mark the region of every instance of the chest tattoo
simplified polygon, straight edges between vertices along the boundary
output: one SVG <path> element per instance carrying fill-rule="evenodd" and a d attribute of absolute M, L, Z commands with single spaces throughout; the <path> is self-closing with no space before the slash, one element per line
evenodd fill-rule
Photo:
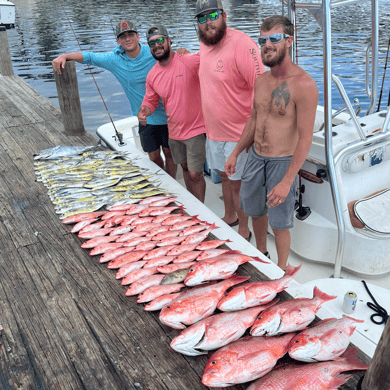
<path fill-rule="evenodd" d="M 288 104 L 290 100 L 290 93 L 287 87 L 287 82 L 283 82 L 280 86 L 273 90 L 271 98 L 272 100 L 276 99 L 274 103 L 276 107 L 286 109 Z M 283 105 L 283 100 L 284 102 L 284 108 Z"/>

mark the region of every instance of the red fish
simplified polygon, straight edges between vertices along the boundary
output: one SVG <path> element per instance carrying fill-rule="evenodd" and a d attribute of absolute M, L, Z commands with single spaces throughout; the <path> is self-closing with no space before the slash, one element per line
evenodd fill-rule
<path fill-rule="evenodd" d="M 145 198 L 140 201 L 139 204 L 143 205 L 147 205 L 157 201 L 168 199 L 174 199 L 176 198 L 170 195 L 157 195 L 159 196 L 154 196 Z"/>
<path fill-rule="evenodd" d="M 95 247 L 91 250 L 89 254 L 92 256 L 102 254 L 119 248 L 123 246 L 125 244 L 123 243 L 106 243 L 108 244 L 103 244 Z"/>
<path fill-rule="evenodd" d="M 176 247 L 177 246 L 166 246 L 164 247 L 159 247 L 152 250 L 146 255 L 145 254 L 144 260 L 150 260 L 158 257 L 167 255 L 168 252 L 172 249 Z"/>
<path fill-rule="evenodd" d="M 177 256 L 185 252 L 192 251 L 194 250 L 197 245 L 198 244 L 192 244 L 188 245 L 177 245 L 175 246 L 167 252 L 167 255 L 173 255 Z"/>
<path fill-rule="evenodd" d="M 215 280 L 226 279 L 232 276 L 240 265 L 249 261 L 254 261 L 268 264 L 270 263 L 264 261 L 257 257 L 252 257 L 241 254 L 223 254 L 223 255 L 207 259 L 197 263 L 191 267 L 184 282 L 185 286 L 193 286 L 201 284 L 207 281 Z"/>
<path fill-rule="evenodd" d="M 112 269 L 119 268 L 123 266 L 128 263 L 135 262 L 143 258 L 147 252 L 148 251 L 133 251 L 129 253 L 126 253 L 114 259 L 108 264 L 108 268 Z"/>
<path fill-rule="evenodd" d="M 129 247 L 134 246 L 134 247 L 143 242 L 146 242 L 152 240 L 150 239 L 152 238 L 143 236 L 144 237 L 136 237 L 125 242 L 124 245 L 125 247 Z"/>
<path fill-rule="evenodd" d="M 272 337 L 269 338 L 248 336 L 229 344 L 213 353 L 206 364 L 202 378 L 202 382 L 205 386 L 214 387 L 225 387 L 247 382 L 257 379 L 265 375 L 273 369 L 279 359 L 286 354 L 288 345 L 295 333 L 290 333 L 285 335 Z"/>
<path fill-rule="evenodd" d="M 107 252 L 100 257 L 99 261 L 100 263 L 104 263 L 117 258 L 129 252 L 134 250 L 134 247 L 121 247 Z"/>
<path fill-rule="evenodd" d="M 179 255 L 174 258 L 173 263 L 177 263 L 188 262 L 196 259 L 202 252 L 200 251 L 186 251 Z"/>
<path fill-rule="evenodd" d="M 114 229 L 112 228 L 108 228 L 106 229 L 102 228 L 101 229 L 93 230 L 88 232 L 82 233 L 81 231 L 78 235 L 79 238 L 88 239 L 90 239 L 107 235 L 108 234 Z"/>
<path fill-rule="evenodd" d="M 232 241 L 228 239 L 226 240 L 211 240 L 202 242 L 198 245 L 196 247 L 197 250 L 207 250 L 214 249 L 226 243 L 230 242 Z"/>
<path fill-rule="evenodd" d="M 149 276 L 149 275 L 144 277 L 133 283 L 132 284 L 127 290 L 125 294 L 127 296 L 129 296 L 136 295 L 141 293 L 148 288 L 154 286 L 159 285 L 164 275 L 156 274 L 154 275 Z"/>
<path fill-rule="evenodd" d="M 117 238 L 116 242 L 125 242 L 135 238 L 145 236 L 146 232 L 130 232 L 121 235 Z"/>
<path fill-rule="evenodd" d="M 91 239 L 85 242 L 81 245 L 81 248 L 93 248 L 99 245 L 105 244 L 116 240 L 120 236 L 101 236 L 103 237 L 99 237 L 92 239 Z"/>
<path fill-rule="evenodd" d="M 322 361 L 331 360 L 339 356 L 344 353 L 348 346 L 350 341 L 350 337 L 356 328 L 355 323 L 363 323 L 364 321 L 343 315 L 343 319 L 338 319 L 332 318 L 321 321 L 314 326 L 302 331 L 292 339 L 288 350 L 290 357 L 297 360 L 307 362 Z"/>
<path fill-rule="evenodd" d="M 219 256 L 226 253 L 230 253 L 233 254 L 233 253 L 237 254 L 241 254 L 242 252 L 237 250 L 223 249 L 208 249 L 210 250 L 200 251 L 195 251 L 199 254 L 196 258 L 198 261 L 206 259 L 213 257 Z"/>
<path fill-rule="evenodd" d="M 102 216 L 108 212 L 106 211 L 99 211 L 101 212 L 82 213 L 71 216 L 62 220 L 62 223 L 67 224 L 72 224 L 77 223 L 81 221 L 96 218 Z"/>
<path fill-rule="evenodd" d="M 236 276 L 218 283 L 209 284 L 205 286 L 194 288 L 182 294 L 174 301 L 162 309 L 159 317 L 161 322 L 166 325 L 176 329 L 184 329 L 186 325 L 190 325 L 207 317 L 213 314 L 219 301 L 227 289 L 234 285 L 246 281 L 249 277 Z"/>
<path fill-rule="evenodd" d="M 149 251 L 155 248 L 157 243 L 155 242 L 157 241 L 146 241 L 139 244 L 135 247 L 135 250 L 144 250 Z"/>
<path fill-rule="evenodd" d="M 72 233 L 76 233 L 80 231 L 80 230 L 98 220 L 96 219 L 98 218 L 92 218 L 94 219 L 89 219 L 78 222 L 71 230 Z"/>
<path fill-rule="evenodd" d="M 129 285 L 146 276 L 150 276 L 156 273 L 157 271 L 157 267 L 151 267 L 153 268 L 142 269 L 136 270 L 131 272 L 124 277 L 121 282 L 121 285 Z"/>
<path fill-rule="evenodd" d="M 163 295 L 164 295 L 179 291 L 184 287 L 186 287 L 181 283 L 176 283 L 178 284 L 162 285 L 152 286 L 148 288 L 139 295 L 137 299 L 137 303 L 142 303 L 151 301 Z"/>
<path fill-rule="evenodd" d="M 155 267 L 159 267 L 170 263 L 176 257 L 174 256 L 162 256 L 149 260 L 147 263 L 144 267 L 145 268 Z"/>
<path fill-rule="evenodd" d="M 180 293 L 169 294 L 165 294 L 154 299 L 147 304 L 144 308 L 145 311 L 155 311 L 160 310 L 166 305 L 170 303 L 178 297 L 181 293 L 179 292 Z"/>
<path fill-rule="evenodd" d="M 324 302 L 338 298 L 335 296 L 330 296 L 322 292 L 316 287 L 314 287 L 313 298 L 301 298 L 282 302 L 264 311 L 261 315 L 255 322 L 250 331 L 251 336 L 272 336 L 284 333 L 293 332 L 305 329 L 315 318 L 316 314 Z"/>
<path fill-rule="evenodd" d="M 157 246 L 161 247 L 162 246 L 167 246 L 176 245 L 180 243 L 186 239 L 186 237 L 168 237 L 170 238 L 166 238 L 157 242 Z"/>
<path fill-rule="evenodd" d="M 340 375 L 342 372 L 354 370 L 367 370 L 369 365 L 362 362 L 358 359 L 358 347 L 349 347 L 342 356 L 334 359 L 334 361 L 310 363 L 308 364 L 289 364 L 278 367 L 265 376 L 252 383 L 246 390 L 333 390 L 337 389 L 349 379 L 352 375 Z"/>
<path fill-rule="evenodd" d="M 108 211 L 110 212 L 106 212 L 101 218 L 101 220 L 106 220 L 110 218 L 116 216 L 123 215 L 126 213 L 123 211 Z"/>
<path fill-rule="evenodd" d="M 287 284 L 295 275 L 299 271 L 301 264 L 299 266 L 295 267 L 288 265 L 286 273 L 282 278 L 274 280 L 250 282 L 229 291 L 221 300 L 218 305 L 218 309 L 222 311 L 231 311 L 240 310 L 269 302 L 274 299 L 277 293 L 286 289 Z"/>
<path fill-rule="evenodd" d="M 125 264 L 119 268 L 115 276 L 116 279 L 121 279 L 131 272 L 141 268 L 145 265 L 146 261 L 136 261 L 134 262 L 130 262 Z"/>
<path fill-rule="evenodd" d="M 161 273 L 166 274 L 173 272 L 180 269 L 185 269 L 189 268 L 193 265 L 197 263 L 193 262 L 184 262 L 186 263 L 167 264 L 169 265 L 159 266 L 157 269 L 157 271 Z"/>

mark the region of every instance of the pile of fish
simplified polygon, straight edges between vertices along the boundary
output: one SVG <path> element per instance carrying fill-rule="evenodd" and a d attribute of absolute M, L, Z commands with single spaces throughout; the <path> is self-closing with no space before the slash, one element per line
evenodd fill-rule
<path fill-rule="evenodd" d="M 207 240 L 209 234 L 217 226 L 199 220 L 197 216 L 187 216 L 172 195 L 148 196 L 137 203 L 112 206 L 106 211 L 79 214 L 64 219 L 63 223 L 74 225 L 71 231 L 86 240 L 81 247 L 91 249 L 90 255 L 101 255 L 98 262 L 107 264 L 108 268 L 116 270 L 116 279 L 121 279 L 121 285 L 127 286 L 126 296 L 137 296 L 137 303 L 146 303 L 144 309 L 148 311 L 160 310 L 159 319 L 163 324 L 183 331 L 171 341 L 171 347 L 178 352 L 192 357 L 216 350 L 207 361 L 201 382 L 208 387 L 224 387 L 256 380 L 248 389 L 336 389 L 338 385 L 345 382 L 350 376 L 339 376 L 340 372 L 366 369 L 367 365 L 359 361 L 355 350 L 348 349 L 349 339 L 355 328 L 354 323 L 362 321 L 345 316 L 341 319 L 328 319 L 308 328 L 323 303 L 336 298 L 325 294 L 315 286 L 312 299 L 305 298 L 278 302 L 277 294 L 283 290 L 301 268 L 289 265 L 284 276 L 276 280 L 248 282 L 248 276 L 240 276 L 235 273 L 240 265 L 248 261 L 263 261 L 232 250 L 218 248 L 229 240 Z M 300 362 L 316 362 L 304 366 L 306 387 L 299 381 L 293 386 L 287 376 L 303 367 L 302 365 L 277 365 L 278 360 L 287 354 Z M 318 386 L 313 383 L 314 379 L 319 381 Z"/>
<path fill-rule="evenodd" d="M 344 315 L 342 319 L 327 319 L 311 325 L 322 304 L 337 297 L 326 295 L 315 286 L 312 299 L 305 298 L 279 302 L 277 294 L 285 289 L 301 267 L 288 266 L 284 276 L 276 280 L 250 282 L 248 277 L 235 273 L 240 265 L 249 261 L 266 262 L 228 249 L 219 248 L 230 240 L 209 239 L 209 235 L 217 226 L 184 213 L 184 208 L 176 199 L 148 181 L 151 175 L 146 175 L 125 153 L 92 151 L 93 147 L 81 148 L 72 154 L 68 146 L 44 151 L 37 155 L 36 171 L 38 177 L 49 189 L 49 195 L 57 207 L 64 224 L 73 224 L 71 231 L 86 241 L 80 246 L 89 250 L 91 256 L 100 255 L 99 262 L 116 271 L 115 277 L 126 287 L 125 296 L 137 296 L 137 303 L 145 303 L 145 311 L 160 311 L 159 318 L 163 324 L 182 331 L 171 341 L 171 347 L 177 352 L 191 356 L 212 353 L 206 364 L 201 382 L 208 387 L 224 387 L 254 381 L 247 390 L 273 389 L 284 390 L 335 389 L 349 379 L 350 375 L 340 375 L 344 371 L 365 370 L 368 366 L 357 359 L 357 348 L 348 348 L 349 340 L 355 329 L 355 323 L 363 322 Z M 277 364 L 285 354 L 292 358 L 289 363 Z"/>
<path fill-rule="evenodd" d="M 69 147 L 57 146 L 57 147 L 45 150 L 36 155 L 34 164 L 37 180 L 43 183 L 48 189 L 48 194 L 55 207 L 56 213 L 60 215 L 61 219 L 84 212 L 92 212 L 100 209 L 107 205 L 111 205 L 135 202 L 142 198 L 158 194 L 164 194 L 165 192 L 149 180 L 154 176 L 143 169 L 134 164 L 127 152 L 117 152 L 108 150 L 94 151 L 95 146 L 85 147 Z"/>

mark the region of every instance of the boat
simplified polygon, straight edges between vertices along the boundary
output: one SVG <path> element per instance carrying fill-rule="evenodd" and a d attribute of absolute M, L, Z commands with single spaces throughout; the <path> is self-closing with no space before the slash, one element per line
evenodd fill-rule
<path fill-rule="evenodd" d="M 375 298 L 390 312 L 390 306 L 384 298 L 389 296 L 390 276 L 390 167 L 390 109 L 377 111 L 378 97 L 378 0 L 371 0 L 372 26 L 368 33 L 371 39 L 366 52 L 366 90 L 370 103 L 366 112 L 362 112 L 359 103 L 350 99 L 337 75 L 332 73 L 331 20 L 331 10 L 343 6 L 350 6 L 362 0 L 323 0 L 317 3 L 285 2 L 289 18 L 294 21 L 298 9 L 306 9 L 313 15 L 323 29 L 324 95 L 324 106 L 318 106 L 310 152 L 299 174 L 299 192 L 296 205 L 294 227 L 291 231 L 291 251 L 289 262 L 297 266 L 302 260 L 305 264 L 305 278 L 300 283 L 307 288 L 294 297 L 312 296 L 313 285 L 330 294 L 338 295 L 338 300 L 318 314 L 323 318 L 333 316 L 340 317 L 343 313 L 341 307 L 345 293 L 352 290 L 357 294 L 361 311 L 355 313 L 369 320 L 356 328 L 362 339 L 354 342 L 372 356 L 384 326 L 377 326 L 370 322 L 366 303 L 372 300 L 359 278 L 369 278 L 371 283 L 366 284 Z M 116 131 L 111 123 L 101 126 L 96 133 L 111 149 L 120 150 L 130 143 L 140 148 L 138 133 L 138 121 L 135 116 L 115 122 Z M 214 179 L 207 183 L 205 204 L 215 213 L 223 209 L 221 185 Z M 336 85 L 345 104 L 344 108 L 338 110 L 332 109 L 332 82 Z M 277 259 L 271 228 L 268 243 L 272 259 Z M 375 278 L 385 281 L 381 284 L 376 283 Z M 346 278 L 340 280 L 342 270 Z"/>
<path fill-rule="evenodd" d="M 8 29 L 16 27 L 15 26 L 15 5 L 11 2 L 7 0 L 0 0 L 0 26 L 4 26 Z"/>

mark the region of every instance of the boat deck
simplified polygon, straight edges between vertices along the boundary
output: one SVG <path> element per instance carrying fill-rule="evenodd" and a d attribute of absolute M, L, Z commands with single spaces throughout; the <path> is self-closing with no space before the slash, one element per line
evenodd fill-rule
<path fill-rule="evenodd" d="M 3 328 L 0 337 L 0 389 L 109 389 L 190 390 L 205 389 L 200 380 L 208 356 L 188 357 L 177 353 L 170 348 L 169 343 L 179 332 L 160 324 L 157 313 L 145 312 L 142 305 L 136 304 L 136 297 L 125 297 L 125 287 L 115 280 L 113 273 L 88 254 L 88 250 L 80 249 L 81 240 L 70 232 L 70 226 L 61 223 L 43 185 L 36 181 L 33 163 L 33 153 L 58 145 L 71 145 L 76 146 L 97 144 L 96 138 L 87 133 L 81 136 L 65 135 L 59 110 L 17 76 L 0 77 L 0 273 L 0 324 Z M 266 280 L 267 276 L 251 265 L 247 264 L 240 267 L 240 274 L 251 276 L 251 280 Z M 362 372 L 355 374 L 341 389 L 355 389 Z M 290 295 L 285 292 L 279 295 L 281 299 L 291 299 Z M 248 385 L 236 385 L 228 389 L 245 389 Z M 369 361 L 368 357 L 361 353 L 361 359 Z M 233 235 L 239 235 L 231 229 Z"/>

